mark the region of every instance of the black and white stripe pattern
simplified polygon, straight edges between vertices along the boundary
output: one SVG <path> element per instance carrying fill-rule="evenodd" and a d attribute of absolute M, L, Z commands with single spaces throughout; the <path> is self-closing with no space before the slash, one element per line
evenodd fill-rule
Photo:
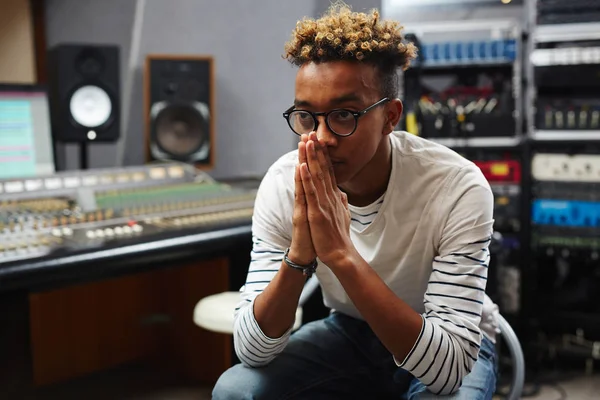
<path fill-rule="evenodd" d="M 371 204 L 367 206 L 363 207 L 358 207 L 350 205 L 349 206 L 351 217 L 351 225 L 357 232 L 361 232 L 374 221 L 384 200 L 384 196 L 381 196 L 378 200 Z"/>
<path fill-rule="evenodd" d="M 234 344 L 237 356 L 244 363 L 250 366 L 255 367 L 266 365 L 282 351 L 291 332 L 287 332 L 281 338 L 269 338 L 263 333 L 254 317 L 253 308 L 253 303 L 256 298 L 266 287 L 273 278 L 279 269 L 285 252 L 277 249 L 260 238 L 253 236 L 253 248 L 251 254 L 251 260 L 246 282 L 241 291 L 241 300 L 235 310 L 234 317 L 234 333 L 235 337 Z"/>
<path fill-rule="evenodd" d="M 468 244 L 459 252 L 435 258 L 424 299 L 426 312 L 423 316 L 423 324 L 421 333 L 411 352 L 399 366 L 409 371 L 426 385 L 434 394 L 452 394 L 461 384 L 462 380 L 471 370 L 478 357 L 482 335 L 479 326 L 485 294 L 489 261 L 489 253 L 486 246 L 491 238 L 487 237 Z"/>

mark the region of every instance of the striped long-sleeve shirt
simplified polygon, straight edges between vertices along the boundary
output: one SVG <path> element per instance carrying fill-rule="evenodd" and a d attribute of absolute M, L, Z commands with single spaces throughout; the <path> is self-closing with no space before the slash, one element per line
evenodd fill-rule
<path fill-rule="evenodd" d="M 433 393 L 448 394 L 458 390 L 464 377 L 469 373 L 478 357 L 482 333 L 494 341 L 495 335 L 495 313 L 497 309 L 485 294 L 489 256 L 488 248 L 493 226 L 493 197 L 487 182 L 478 167 L 447 148 L 403 132 L 396 132 L 389 136 L 392 144 L 392 171 L 385 195 L 367 207 L 351 207 L 352 221 L 350 233 L 353 243 L 361 255 L 386 283 L 396 295 L 422 315 L 422 330 L 411 351 L 404 360 L 395 360 L 399 368 L 405 369 L 424 383 Z M 235 312 L 234 341 L 238 357 L 245 365 L 256 367 L 266 365 L 284 349 L 291 331 L 278 338 L 266 337 L 253 316 L 253 302 L 280 269 L 284 251 L 291 242 L 294 184 L 293 177 L 297 154 L 293 151 L 283 156 L 268 170 L 258 192 L 253 219 L 253 248 L 246 284 L 242 287 L 240 303 Z M 317 276 L 322 287 L 325 306 L 357 318 L 362 318 L 333 273 L 324 265 L 318 265 Z"/>

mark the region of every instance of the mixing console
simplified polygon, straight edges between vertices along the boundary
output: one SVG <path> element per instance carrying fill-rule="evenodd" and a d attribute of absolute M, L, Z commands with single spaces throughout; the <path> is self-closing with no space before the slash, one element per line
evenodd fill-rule
<path fill-rule="evenodd" d="M 60 173 L 51 176 L 0 181 L 0 264 L 10 261 L 28 259 L 60 253 L 92 249 L 150 240 L 157 235 L 180 235 L 225 226 L 250 224 L 256 190 L 217 182 L 181 164 L 162 164 L 118 169 L 92 170 Z"/>

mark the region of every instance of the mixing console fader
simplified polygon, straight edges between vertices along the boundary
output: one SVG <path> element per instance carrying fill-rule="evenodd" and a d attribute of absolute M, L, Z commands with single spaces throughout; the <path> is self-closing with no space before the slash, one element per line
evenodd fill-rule
<path fill-rule="evenodd" d="M 51 255 L 56 253 L 94 249 L 150 240 L 154 237 L 166 237 L 236 225 L 250 224 L 257 189 L 218 182 L 186 165 L 180 164 L 161 164 L 126 168 L 64 172 L 50 176 L 22 179 L 0 180 L 0 265 L 5 262 Z"/>

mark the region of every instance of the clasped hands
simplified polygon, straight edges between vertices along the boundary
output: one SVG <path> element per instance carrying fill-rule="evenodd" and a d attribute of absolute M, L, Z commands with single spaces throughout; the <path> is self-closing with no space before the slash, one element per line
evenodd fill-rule
<path fill-rule="evenodd" d="M 298 146 L 298 164 L 295 171 L 295 197 L 293 219 L 293 232 L 289 256 L 292 261 L 302 264 L 308 264 L 317 257 L 330 268 L 334 268 L 349 257 L 354 249 L 350 236 L 350 213 L 348 207 L 347 195 L 338 188 L 333 168 L 326 145 L 318 141 L 316 134 L 312 132 L 308 135 L 303 135 Z"/>

